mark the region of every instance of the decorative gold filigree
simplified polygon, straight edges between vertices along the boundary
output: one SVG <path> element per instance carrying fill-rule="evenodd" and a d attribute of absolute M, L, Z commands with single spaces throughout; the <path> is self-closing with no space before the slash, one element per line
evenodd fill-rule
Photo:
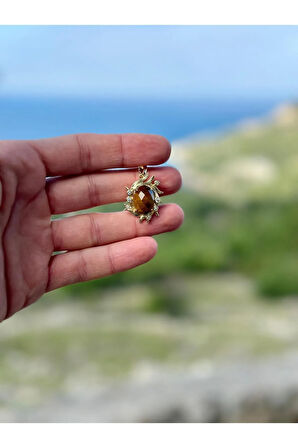
<path fill-rule="evenodd" d="M 138 169 L 139 175 L 139 179 L 132 184 L 131 187 L 126 187 L 127 191 L 127 198 L 124 206 L 126 210 L 139 217 L 139 218 L 142 223 L 145 219 L 148 223 L 154 214 L 159 217 L 159 206 L 161 202 L 160 195 L 164 193 L 157 186 L 161 183 L 152 176 L 148 179 L 149 175 L 147 167 L 139 166 Z M 150 189 L 152 193 L 153 197 L 153 205 L 151 209 L 148 213 L 139 213 L 136 209 L 134 205 L 133 196 L 142 186 L 144 186 Z"/>

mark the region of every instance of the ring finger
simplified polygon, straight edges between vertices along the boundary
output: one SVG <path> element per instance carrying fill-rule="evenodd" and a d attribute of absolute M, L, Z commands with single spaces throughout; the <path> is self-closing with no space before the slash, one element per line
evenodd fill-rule
<path fill-rule="evenodd" d="M 157 219 L 153 218 L 152 222 L 148 223 L 141 223 L 138 219 L 127 212 L 105 213 L 92 213 L 74 216 L 52 222 L 52 232 L 55 251 L 68 250 L 76 250 L 91 247 L 109 244 L 118 241 L 130 239 L 142 236 L 151 236 L 157 234 L 174 230 L 182 224 L 183 218 L 183 212 L 179 206 L 175 204 L 167 204 L 160 207 L 160 215 Z"/>

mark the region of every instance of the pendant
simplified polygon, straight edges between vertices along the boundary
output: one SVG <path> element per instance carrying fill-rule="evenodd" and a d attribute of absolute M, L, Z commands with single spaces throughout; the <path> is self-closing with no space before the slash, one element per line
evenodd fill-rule
<path fill-rule="evenodd" d="M 126 187 L 127 191 L 127 197 L 126 202 L 124 205 L 126 210 L 130 212 L 139 218 L 141 222 L 145 220 L 149 223 L 154 213 L 157 217 L 159 215 L 158 211 L 161 200 L 160 201 L 160 196 L 163 192 L 157 188 L 160 182 L 153 177 L 152 175 L 148 180 L 149 174 L 146 166 L 139 166 L 138 169 L 139 175 L 139 179 L 132 184 L 131 187 Z"/>

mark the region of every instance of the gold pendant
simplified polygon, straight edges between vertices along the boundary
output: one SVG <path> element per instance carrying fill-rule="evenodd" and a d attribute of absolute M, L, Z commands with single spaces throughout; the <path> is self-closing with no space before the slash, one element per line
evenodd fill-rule
<path fill-rule="evenodd" d="M 126 187 L 127 191 L 127 197 L 126 202 L 124 205 L 126 210 L 130 212 L 139 218 L 141 222 L 145 220 L 149 223 L 154 213 L 157 217 L 159 215 L 158 211 L 161 200 L 160 201 L 160 196 L 163 192 L 158 189 L 159 181 L 154 179 L 154 176 L 151 176 L 148 180 L 149 174 L 146 166 L 139 166 L 138 169 L 139 175 L 139 179 L 132 184 L 131 187 Z"/>

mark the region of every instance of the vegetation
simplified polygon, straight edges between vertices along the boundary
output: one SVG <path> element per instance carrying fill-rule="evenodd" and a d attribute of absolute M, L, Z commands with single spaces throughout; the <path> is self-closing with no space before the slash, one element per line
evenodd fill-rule
<path fill-rule="evenodd" d="M 258 201 L 248 202 L 237 207 L 223 202 L 201 197 L 194 193 L 184 191 L 176 196 L 175 200 L 183 206 L 186 218 L 183 227 L 174 233 L 157 237 L 159 244 L 159 255 L 147 265 L 104 279 L 84 284 L 77 285 L 66 288 L 65 292 L 66 296 L 83 298 L 91 292 L 99 291 L 111 287 L 128 285 L 133 282 L 146 284 L 150 287 L 152 283 L 174 275 L 193 273 L 200 274 L 204 272 L 236 272 L 247 275 L 254 280 L 258 289 L 264 296 L 275 297 L 298 293 L 298 201 L 291 199 L 280 201 Z M 164 309 L 166 302 L 169 306 L 169 313 L 172 314 L 175 301 L 171 296 L 172 292 L 168 288 L 160 293 L 165 299 L 158 298 L 152 305 L 152 310 Z"/>

